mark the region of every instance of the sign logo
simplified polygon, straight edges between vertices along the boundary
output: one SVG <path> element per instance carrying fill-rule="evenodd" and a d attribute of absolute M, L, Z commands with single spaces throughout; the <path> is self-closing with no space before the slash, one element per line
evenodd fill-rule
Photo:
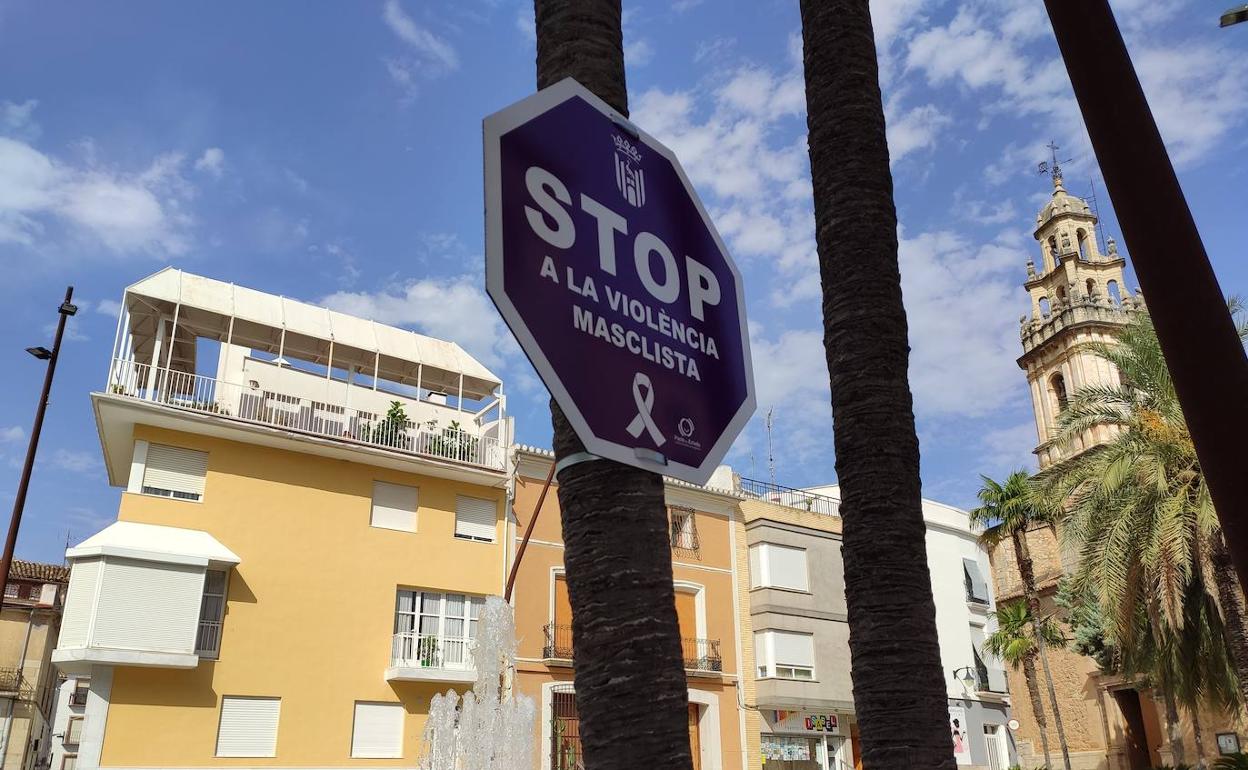
<path fill-rule="evenodd" d="M 693 421 L 687 417 L 682 417 L 678 423 L 678 431 L 683 438 L 688 439 L 693 435 L 695 428 Z"/>
<path fill-rule="evenodd" d="M 615 147 L 614 155 L 616 183 L 618 189 L 628 203 L 635 207 L 641 207 L 645 201 L 644 173 L 640 167 L 642 156 L 635 146 L 625 138 L 616 134 L 612 136 Z"/>

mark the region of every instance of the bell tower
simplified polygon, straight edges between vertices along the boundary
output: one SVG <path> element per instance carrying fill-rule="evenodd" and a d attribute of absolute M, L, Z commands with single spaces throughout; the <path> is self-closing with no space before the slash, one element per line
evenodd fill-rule
<path fill-rule="evenodd" d="M 1038 437 L 1036 453 L 1041 470 L 1112 437 L 1110 425 L 1094 426 L 1064 448 L 1054 441 L 1056 418 L 1071 396 L 1086 386 L 1120 384 L 1117 369 L 1087 349 L 1089 343 L 1113 341 L 1135 312 L 1145 309 L 1139 289 L 1134 295 L 1127 292 L 1123 278 L 1124 261 L 1113 238 L 1107 240 L 1106 254 L 1099 249 L 1096 230 L 1099 221 L 1085 201 L 1066 192 L 1056 156 L 1051 170 L 1043 163 L 1041 169 L 1049 172 L 1054 186 L 1051 198 L 1037 215 L 1034 236 L 1040 248 L 1040 262 L 1028 258 L 1025 286 L 1030 298 L 1031 314 L 1020 317 L 1020 332 L 1023 354 L 1016 363 L 1025 371 L 1030 388 Z"/>

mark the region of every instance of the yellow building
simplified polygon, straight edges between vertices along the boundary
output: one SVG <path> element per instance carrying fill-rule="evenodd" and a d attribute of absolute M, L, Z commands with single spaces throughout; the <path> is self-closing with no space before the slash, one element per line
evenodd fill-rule
<path fill-rule="evenodd" d="M 506 508 L 510 431 L 499 380 L 457 345 L 168 268 L 127 288 L 106 386 L 91 396 L 110 484 L 123 489 L 117 522 L 67 551 L 72 573 L 60 639 L 52 658 L 70 677 L 90 676 L 75 768 L 414 766 L 430 698 L 435 692 L 469 687 L 475 677 L 471 654 L 482 597 L 501 593 L 509 565 Z"/>
<path fill-rule="evenodd" d="M 748 766 L 745 748 L 746 717 L 742 687 L 746 665 L 741 642 L 749 637 L 748 614 L 743 612 L 736 580 L 745 574 L 744 544 L 741 540 L 739 494 L 715 490 L 715 478 L 706 489 L 668 479 L 665 492 L 671 526 L 674 585 L 688 680 L 690 737 L 695 770 L 743 770 Z M 533 697 L 539 708 L 537 765 L 541 770 L 572 770 L 579 767 L 579 735 L 573 678 L 570 610 L 563 575 L 563 549 L 556 483 L 551 484 L 518 573 L 514 594 L 519 645 L 515 681 L 516 691 Z M 519 446 L 516 451 L 515 512 L 522 525 L 532 516 L 554 455 L 548 451 Z"/>
<path fill-rule="evenodd" d="M 13 560 L 3 598 L 3 610 L 0 616 L 0 748 L 0 770 L 31 770 L 37 767 L 48 767 L 56 673 L 49 660 L 59 628 L 68 572 L 64 566 Z"/>

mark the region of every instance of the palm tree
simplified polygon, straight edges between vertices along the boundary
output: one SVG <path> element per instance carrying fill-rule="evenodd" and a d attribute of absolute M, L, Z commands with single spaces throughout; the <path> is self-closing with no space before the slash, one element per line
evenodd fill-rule
<path fill-rule="evenodd" d="M 663 482 L 659 475 L 606 460 L 570 464 L 557 474 L 574 639 L 575 684 L 584 762 L 597 770 L 629 770 L 640 767 L 668 770 L 690 770 L 692 763 L 688 732 L 687 691 L 676 612 Z M 622 45 L 620 0 L 535 0 L 538 88 L 543 88 L 571 75 L 622 114 L 628 114 Z M 555 455 L 558 461 L 586 451 L 554 399 L 551 403 Z"/>
<path fill-rule="evenodd" d="M 901 295 L 897 250 L 897 223 L 874 41 L 868 0 L 800 0 L 817 248 L 821 275 L 825 349 L 831 385 L 836 466 L 842 496 L 843 544 L 855 708 L 860 728 L 864 766 L 875 770 L 956 767 L 947 719 L 947 691 L 940 660 L 922 517 L 919 454 L 909 385 L 907 323 Z"/>
<path fill-rule="evenodd" d="M 1033 709 L 1038 714 L 1042 714 L 1042 703 L 1035 672 L 1035 661 L 1038 655 L 1035 637 L 1032 632 L 1033 616 L 1025 601 L 1013 601 L 998 606 L 997 610 L 990 615 L 998 624 L 997 629 L 985 639 L 983 652 L 1006 662 L 1016 671 L 1021 667 L 1026 678 Z M 1057 624 L 1050 619 L 1045 619 L 1040 623 L 1041 637 L 1046 648 L 1059 648 L 1065 646 L 1066 640 Z"/>
<path fill-rule="evenodd" d="M 1007 539 L 1012 543 L 1023 590 L 1023 601 L 1031 618 L 1041 618 L 1039 595 L 1035 578 L 1034 563 L 1030 555 L 1026 534 L 1033 526 L 1054 523 L 1049 509 L 1035 505 L 1028 486 L 1029 477 L 1024 471 L 1010 473 L 1004 485 L 986 476 L 981 476 L 982 486 L 978 494 L 981 505 L 970 512 L 970 523 L 984 528 L 979 540 L 987 547 L 994 548 Z M 1046 646 L 1043 641 L 1043 631 L 1039 624 L 1031 623 L 1035 649 L 1041 661 L 1065 770 L 1072 770 L 1064 727 L 1049 665 Z M 1038 697 L 1032 697 L 1032 704 L 1036 717 L 1047 767 L 1051 765 L 1045 719 Z M 1029 690 L 1033 687 L 1034 667 L 1032 677 L 1028 680 Z"/>
<path fill-rule="evenodd" d="M 1113 431 L 1111 440 L 1046 472 L 1036 488 L 1038 496 L 1065 509 L 1063 536 L 1066 543 L 1078 550 L 1081 564 L 1074 577 L 1077 586 L 1094 594 L 1104 613 L 1107 634 L 1123 655 L 1124 671 L 1149 675 L 1161 688 L 1165 697 L 1167 730 L 1176 761 L 1183 754 L 1177 714 L 1180 700 L 1194 712 L 1198 701 L 1232 691 L 1236 700 L 1248 700 L 1248 630 L 1245 626 L 1244 601 L 1158 340 L 1148 315 L 1140 314 L 1119 334 L 1116 343 L 1092 345 L 1089 350 L 1117 367 L 1122 384 L 1079 389 L 1057 419 L 1057 441 L 1066 445 L 1103 425 Z M 1217 663 L 1227 656 L 1211 656 L 1205 640 L 1210 632 L 1220 639 L 1235 672 Z M 1216 587 L 1216 612 L 1206 611 L 1208 584 Z M 1231 313 L 1238 314 L 1238 302 L 1230 302 Z M 1241 341 L 1248 332 L 1240 323 Z"/>

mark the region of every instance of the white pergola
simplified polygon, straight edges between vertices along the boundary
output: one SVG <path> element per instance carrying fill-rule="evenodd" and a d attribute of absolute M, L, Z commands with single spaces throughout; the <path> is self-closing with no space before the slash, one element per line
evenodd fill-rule
<path fill-rule="evenodd" d="M 348 381 L 359 374 L 371 379 L 373 388 L 386 381 L 431 392 L 457 396 L 458 400 L 484 400 L 501 394 L 501 380 L 456 344 L 284 297 L 193 274 L 169 266 L 125 289 L 112 358 L 152 365 L 151 372 L 161 368 L 193 375 L 196 371 L 196 338 L 206 338 L 325 366 L 327 380 L 335 369 L 346 371 Z"/>

